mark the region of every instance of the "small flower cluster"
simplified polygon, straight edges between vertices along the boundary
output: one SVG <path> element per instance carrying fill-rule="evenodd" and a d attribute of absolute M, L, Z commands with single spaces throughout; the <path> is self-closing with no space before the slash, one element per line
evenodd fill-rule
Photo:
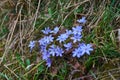
<path fill-rule="evenodd" d="M 80 58 L 82 56 L 86 53 L 86 54 L 90 55 L 90 51 L 93 51 L 92 45 L 90 44 L 86 44 L 81 42 L 82 34 L 82 26 L 79 25 L 74 27 L 70 30 L 66 29 L 63 33 L 59 33 L 60 30 L 59 27 L 56 27 L 52 30 L 48 27 L 43 30 L 40 31 L 44 34 L 44 37 L 37 41 L 39 44 L 40 52 L 42 55 L 42 59 L 46 61 L 46 65 L 49 67 L 50 67 L 52 62 L 51 59 L 51 58 L 56 56 L 56 57 L 60 56 L 58 57 L 62 57 L 64 54 L 65 53 L 68 51 L 72 50 L 71 53 L 72 57 L 76 57 Z M 30 41 L 29 48 L 30 46 L 30 51 L 32 51 L 32 50 L 35 46 L 35 41 Z M 82 17 L 82 19 L 77 20 L 78 23 L 83 24 L 87 21 L 86 20 L 85 17 Z"/>

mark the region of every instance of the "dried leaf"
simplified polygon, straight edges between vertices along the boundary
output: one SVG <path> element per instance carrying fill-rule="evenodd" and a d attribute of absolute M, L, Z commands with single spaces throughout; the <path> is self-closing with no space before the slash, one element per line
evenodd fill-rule
<path fill-rule="evenodd" d="M 74 66 L 74 69 L 78 69 L 80 66 L 80 65 L 77 61 Z"/>
<path fill-rule="evenodd" d="M 52 67 L 51 73 L 52 75 L 53 76 L 57 75 L 58 69 L 56 67 Z"/>
<path fill-rule="evenodd" d="M 5 49 L 1 48 L 0 47 L 0 51 L 3 51 Z"/>

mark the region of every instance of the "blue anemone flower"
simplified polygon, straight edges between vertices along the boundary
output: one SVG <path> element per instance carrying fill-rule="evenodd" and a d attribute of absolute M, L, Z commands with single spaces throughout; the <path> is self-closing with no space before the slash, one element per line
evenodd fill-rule
<path fill-rule="evenodd" d="M 47 60 L 50 56 L 49 52 L 46 50 L 45 49 L 42 53 L 42 58 L 43 60 Z"/>
<path fill-rule="evenodd" d="M 38 41 L 40 46 L 42 45 L 46 46 L 47 44 L 45 40 L 45 38 L 42 38 Z"/>
<path fill-rule="evenodd" d="M 40 52 L 44 52 L 45 51 L 47 46 L 45 45 L 39 45 L 40 51 Z"/>
<path fill-rule="evenodd" d="M 83 35 L 78 34 L 74 34 L 71 38 L 73 41 L 73 43 L 77 43 L 76 42 L 81 40 L 82 36 Z"/>
<path fill-rule="evenodd" d="M 53 35 L 50 35 L 45 37 L 46 43 L 54 42 L 53 41 L 54 37 L 51 36 Z"/>
<path fill-rule="evenodd" d="M 48 35 L 50 36 L 46 36 L 38 41 L 40 45 L 44 45 L 45 46 L 51 43 L 52 42 L 53 42 L 54 37 L 51 36 L 53 35 Z"/>
<path fill-rule="evenodd" d="M 84 23 L 82 24 L 86 23 L 86 17 L 82 17 L 81 19 L 77 20 L 77 22 L 82 23 Z"/>
<path fill-rule="evenodd" d="M 56 49 L 56 56 L 58 56 L 62 57 L 63 52 L 64 53 L 63 49 L 57 46 Z"/>
<path fill-rule="evenodd" d="M 46 61 L 46 64 L 49 68 L 51 66 L 52 62 L 50 58 L 49 57 Z"/>
<path fill-rule="evenodd" d="M 79 45 L 80 50 L 81 48 L 82 54 L 88 53 L 86 54 L 90 55 L 90 51 L 93 51 L 92 45 L 91 44 L 87 44 L 84 43 L 80 44 Z"/>
<path fill-rule="evenodd" d="M 63 49 L 58 46 L 57 46 L 53 44 L 53 45 L 50 46 L 49 50 L 49 54 L 51 54 L 53 56 L 60 56 L 61 57 L 64 52 Z"/>
<path fill-rule="evenodd" d="M 82 26 L 75 26 L 77 27 L 73 27 L 72 30 L 73 34 L 80 34 L 81 35 L 82 30 Z"/>
<path fill-rule="evenodd" d="M 90 51 L 93 51 L 92 45 L 90 44 L 86 44 L 82 43 L 80 44 L 79 44 L 78 48 L 76 48 L 72 53 L 74 54 L 72 55 L 73 57 L 77 56 L 78 58 L 82 56 L 86 53 L 89 55 L 90 55 Z"/>
<path fill-rule="evenodd" d="M 54 34 L 58 33 L 59 29 L 59 27 L 55 27 L 50 33 L 54 33 Z"/>
<path fill-rule="evenodd" d="M 49 27 L 45 28 L 45 30 L 40 30 L 45 34 L 49 34 L 51 31 Z"/>
<path fill-rule="evenodd" d="M 69 36 L 68 35 L 64 33 L 65 34 L 61 34 L 60 37 L 59 35 L 57 39 L 60 43 L 66 40 Z"/>
<path fill-rule="evenodd" d="M 53 56 L 55 56 L 56 52 L 56 45 L 52 44 L 54 45 L 51 45 L 49 49 L 48 49 L 50 54 Z"/>
<path fill-rule="evenodd" d="M 27 46 L 30 47 L 30 53 L 32 50 L 35 46 L 35 41 L 30 41 L 29 45 Z"/>
<path fill-rule="evenodd" d="M 74 57 L 78 57 L 79 58 L 83 55 L 81 49 L 80 48 L 76 48 L 72 53 L 73 53 L 72 56 Z"/>
<path fill-rule="evenodd" d="M 72 34 L 73 34 L 71 30 L 66 30 L 66 33 L 64 33 L 68 35 L 68 36 Z"/>
<path fill-rule="evenodd" d="M 72 48 L 72 43 L 66 43 L 68 44 L 64 44 L 64 48 L 65 47 L 67 51 Z"/>

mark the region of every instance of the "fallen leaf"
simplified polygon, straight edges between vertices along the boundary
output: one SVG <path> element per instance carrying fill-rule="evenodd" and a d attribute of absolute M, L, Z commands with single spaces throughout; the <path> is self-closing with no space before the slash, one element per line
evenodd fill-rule
<path fill-rule="evenodd" d="M 5 49 L 1 48 L 0 47 L 0 51 L 3 51 Z"/>
<path fill-rule="evenodd" d="M 57 75 L 58 69 L 56 67 L 52 67 L 51 72 L 52 76 L 53 76 Z"/>

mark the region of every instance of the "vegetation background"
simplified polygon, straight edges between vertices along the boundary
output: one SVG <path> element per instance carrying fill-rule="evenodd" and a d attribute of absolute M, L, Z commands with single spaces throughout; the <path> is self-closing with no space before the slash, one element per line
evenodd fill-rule
<path fill-rule="evenodd" d="M 0 80 L 120 80 L 120 0 L 0 0 Z M 84 36 L 83 40 L 88 43 L 92 43 L 94 46 L 94 50 L 89 57 L 87 54 L 79 59 L 72 59 L 68 57 L 69 58 L 56 59 L 52 66 L 53 67 L 47 68 L 45 65 L 44 61 L 42 61 L 38 51 L 37 50 L 37 49 L 30 53 L 28 46 L 29 42 L 32 40 L 36 40 L 40 38 L 41 36 L 40 30 L 48 26 L 50 27 L 59 26 L 62 28 L 68 28 L 68 29 L 77 24 L 76 20 L 84 16 L 87 18 L 87 22 L 83 28 L 84 28 L 84 33 L 83 31 Z"/>

